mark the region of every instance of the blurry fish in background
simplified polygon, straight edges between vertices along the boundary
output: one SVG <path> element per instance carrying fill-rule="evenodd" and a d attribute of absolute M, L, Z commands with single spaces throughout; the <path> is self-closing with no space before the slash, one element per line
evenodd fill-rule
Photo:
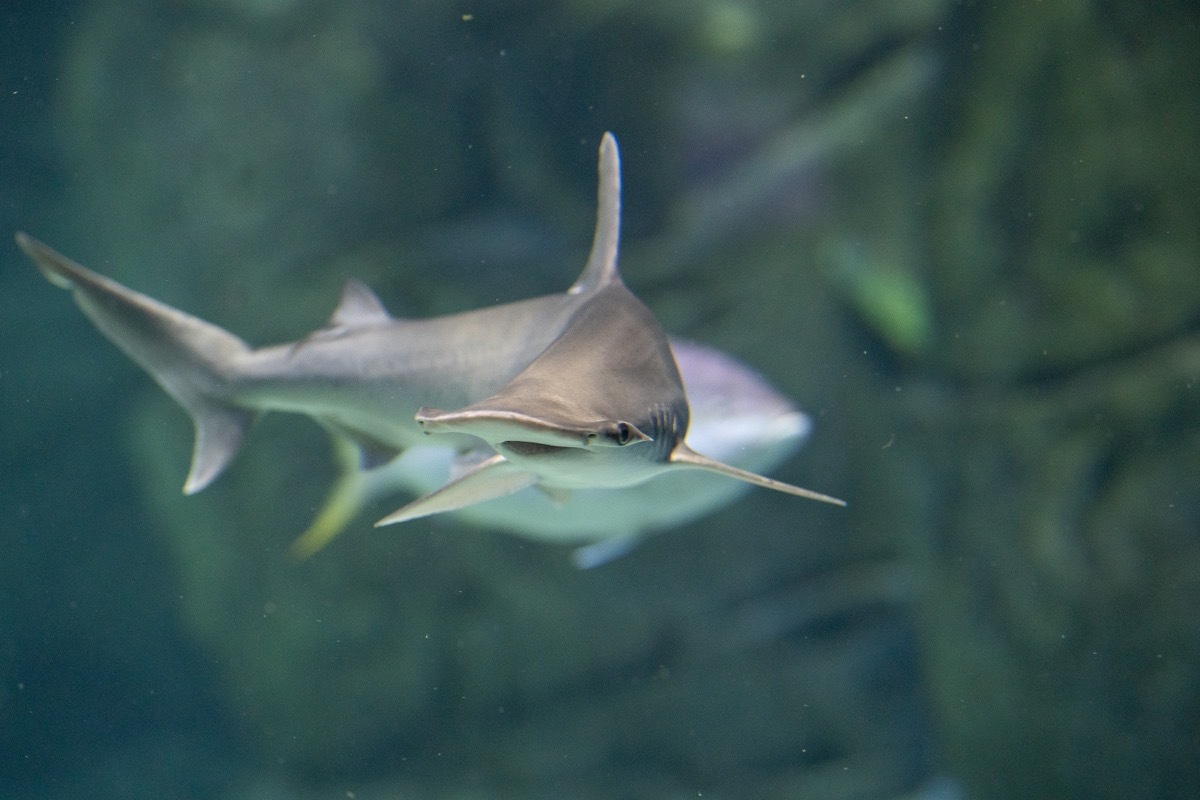
<path fill-rule="evenodd" d="M 722 137 L 731 135 L 727 130 L 708 133 L 716 141 L 706 141 L 695 133 L 691 159 L 716 158 L 718 163 L 695 165 L 693 184 L 676 199 L 658 245 L 648 245 L 655 256 L 645 261 L 664 275 L 682 271 L 721 241 L 762 225 L 793 223 L 796 216 L 809 216 L 823 207 L 821 182 L 829 168 L 866 137 L 875 134 L 934 85 L 938 61 L 925 45 L 902 48 L 864 71 L 826 103 L 794 119 L 763 126 L 768 130 L 755 132 L 735 150 L 737 157 L 721 157 Z M 725 126 L 738 117 L 722 107 L 720 117 Z"/>

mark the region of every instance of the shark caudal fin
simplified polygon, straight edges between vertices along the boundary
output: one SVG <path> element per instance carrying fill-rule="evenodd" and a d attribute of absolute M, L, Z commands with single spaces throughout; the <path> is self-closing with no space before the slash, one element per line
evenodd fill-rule
<path fill-rule="evenodd" d="M 227 400 L 226 384 L 233 362 L 250 351 L 244 342 L 222 329 L 141 294 L 80 265 L 24 233 L 16 233 L 17 244 L 31 258 L 50 282 L 72 292 L 77 304 L 107 338 L 142 367 L 191 415 L 195 430 L 195 443 L 190 470 L 183 489 L 186 494 L 196 493 L 213 481 L 225 468 L 237 452 L 254 413 Z"/>

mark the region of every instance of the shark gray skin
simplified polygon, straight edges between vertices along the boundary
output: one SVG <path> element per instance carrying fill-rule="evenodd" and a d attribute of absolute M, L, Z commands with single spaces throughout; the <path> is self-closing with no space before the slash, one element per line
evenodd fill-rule
<path fill-rule="evenodd" d="M 842 501 L 737 469 L 699 455 L 684 443 L 690 410 L 668 341 L 651 312 L 623 286 L 617 268 L 620 180 L 616 140 L 608 133 L 601 142 L 597 224 L 591 252 L 581 275 L 567 292 L 424 320 L 393 319 L 369 288 L 350 281 L 328 325 L 296 342 L 255 349 L 227 331 L 139 293 L 87 269 L 22 232 L 15 239 L 53 284 L 71 290 L 78 305 L 103 334 L 142 367 L 192 415 L 196 442 L 184 493 L 198 492 L 218 477 L 237 453 L 251 420 L 262 411 L 301 412 L 372 450 L 394 453 L 431 441 L 467 453 L 489 444 L 495 453 L 441 487 L 380 521 L 384 524 L 462 508 L 537 484 L 550 493 L 583 488 L 631 486 L 677 468 L 701 469 L 792 494 L 842 505 Z M 460 408 L 455 412 L 437 412 L 434 407 Z"/>
<path fill-rule="evenodd" d="M 457 519 L 482 528 L 503 530 L 530 540 L 575 546 L 572 558 L 579 567 L 593 567 L 626 553 L 648 534 L 675 527 L 724 507 L 749 488 L 747 484 L 697 470 L 679 470 L 636 485 L 617 489 L 581 489 L 557 496 L 534 487 L 452 512 Z M 687 437 L 689 446 L 744 469 L 763 470 L 775 466 L 797 450 L 811 429 L 810 419 L 751 368 L 717 349 L 673 338 L 670 344 L 687 394 L 691 415 Z M 334 435 L 335 448 L 344 469 L 322 509 L 306 532 L 293 543 L 292 553 L 301 558 L 312 555 L 339 534 L 368 503 L 402 492 L 417 496 L 430 493 L 486 456 L 477 451 L 463 453 L 433 444 L 411 448 L 385 464 L 366 467 L 360 449 L 352 440 Z"/>

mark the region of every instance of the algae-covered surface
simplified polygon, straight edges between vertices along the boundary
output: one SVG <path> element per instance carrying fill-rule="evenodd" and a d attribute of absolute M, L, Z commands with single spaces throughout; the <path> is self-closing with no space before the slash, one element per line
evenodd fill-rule
<path fill-rule="evenodd" d="M 814 418 L 811 440 L 772 475 L 848 499 L 846 510 L 755 490 L 711 516 L 654 536 L 614 562 L 581 572 L 568 549 L 440 517 L 376 531 L 369 524 L 407 499 L 377 502 L 323 551 L 297 562 L 288 548 L 319 508 L 338 467 L 322 429 L 295 415 L 264 416 L 229 471 L 200 495 L 181 496 L 191 438 L 187 417 L 11 246 L 0 246 L 0 793 L 6 798 L 720 798 L 1182 798 L 1200 795 L 1200 94 L 1195 4 L 882 2 L 780 3 L 753 0 L 441 3 L 106 0 L 0 9 L 0 232 L 26 230 L 93 268 L 261 344 L 292 340 L 325 323 L 347 277 L 368 282 L 396 315 L 423 317 L 565 290 L 584 263 L 594 215 L 596 143 L 607 129 L 620 139 L 624 172 L 622 274 L 670 332 L 719 347 L 750 364 Z"/>

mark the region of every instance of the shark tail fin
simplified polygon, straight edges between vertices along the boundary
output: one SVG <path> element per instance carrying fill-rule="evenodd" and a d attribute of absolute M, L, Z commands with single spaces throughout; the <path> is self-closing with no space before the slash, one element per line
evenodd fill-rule
<path fill-rule="evenodd" d="M 713 460 L 694 451 L 680 441 L 670 455 L 670 463 L 681 467 L 705 470 L 761 487 L 809 499 L 840 506 L 847 506 L 845 501 L 834 497 L 763 476 Z"/>
<path fill-rule="evenodd" d="M 77 304 L 105 336 L 142 367 L 191 415 L 195 430 L 195 442 L 190 470 L 182 491 L 189 495 L 199 491 L 213 481 L 235 457 L 254 414 L 230 401 L 227 384 L 238 359 L 251 351 L 247 345 L 235 336 L 218 327 L 141 294 L 80 265 L 25 233 L 16 233 L 16 241 L 52 284 L 71 291 Z"/>

